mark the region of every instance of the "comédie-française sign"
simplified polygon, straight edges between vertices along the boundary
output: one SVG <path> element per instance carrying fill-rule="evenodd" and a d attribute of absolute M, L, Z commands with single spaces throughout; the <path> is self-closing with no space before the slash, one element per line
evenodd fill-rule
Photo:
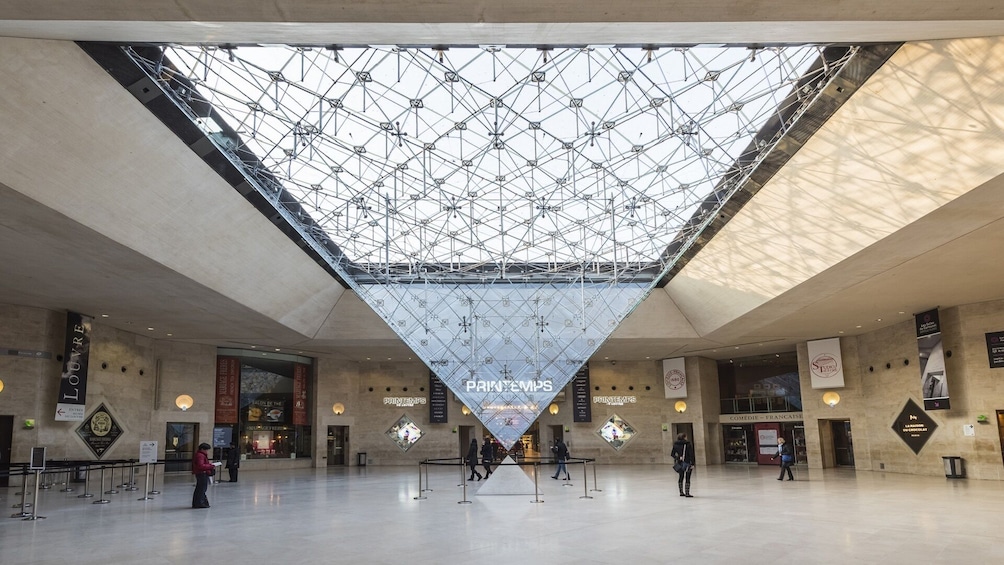
<path fill-rule="evenodd" d="M 719 416 L 719 423 L 725 424 L 736 423 L 757 423 L 768 422 L 791 421 L 803 421 L 803 412 L 771 412 L 769 413 L 743 414 L 723 414 Z"/>

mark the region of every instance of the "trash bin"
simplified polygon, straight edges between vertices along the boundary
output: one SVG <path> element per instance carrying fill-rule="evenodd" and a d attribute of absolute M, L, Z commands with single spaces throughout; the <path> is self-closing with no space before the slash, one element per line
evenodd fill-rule
<path fill-rule="evenodd" d="M 965 478 L 965 472 L 963 459 L 958 456 L 944 456 L 942 457 L 945 470 L 946 478 Z"/>
<path fill-rule="evenodd" d="M 366 466 L 367 460 L 367 453 L 365 452 L 358 452 L 357 455 L 357 466 Z"/>

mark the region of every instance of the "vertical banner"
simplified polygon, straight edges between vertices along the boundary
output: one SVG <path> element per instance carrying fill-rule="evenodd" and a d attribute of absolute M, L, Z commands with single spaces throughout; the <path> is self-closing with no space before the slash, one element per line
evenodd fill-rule
<path fill-rule="evenodd" d="M 573 422 L 591 422 L 591 401 L 589 371 L 588 364 L 584 364 L 575 375 L 572 380 Z"/>
<path fill-rule="evenodd" d="M 307 404 L 308 377 L 311 366 L 299 363 L 293 363 L 294 372 L 293 387 L 293 408 L 292 425 L 308 425 Z"/>
<path fill-rule="evenodd" d="M 662 361 L 663 367 L 665 394 L 666 399 L 687 398 L 687 387 L 685 367 L 685 358 L 681 358 L 665 359 Z"/>
<path fill-rule="evenodd" d="M 444 382 L 436 376 L 436 374 L 430 371 L 429 378 L 430 383 L 429 390 L 429 415 L 430 423 L 448 423 L 448 418 L 447 402 L 448 398 L 448 389 Z"/>
<path fill-rule="evenodd" d="M 55 413 L 55 421 L 81 421 L 85 420 L 86 389 L 89 355 L 89 342 L 92 318 L 68 311 L 67 315 L 64 360 Z"/>
<path fill-rule="evenodd" d="M 916 315 L 915 319 L 920 362 L 921 384 L 925 410 L 950 409 L 950 404 L 940 323 L 938 310 L 934 309 Z"/>
<path fill-rule="evenodd" d="M 215 404 L 215 423 L 220 424 L 238 424 L 240 362 L 238 358 L 219 356 L 217 360 Z"/>
<path fill-rule="evenodd" d="M 826 339 L 807 342 L 808 349 L 809 367 L 811 378 L 811 389 L 841 388 L 845 386 L 839 338 Z"/>

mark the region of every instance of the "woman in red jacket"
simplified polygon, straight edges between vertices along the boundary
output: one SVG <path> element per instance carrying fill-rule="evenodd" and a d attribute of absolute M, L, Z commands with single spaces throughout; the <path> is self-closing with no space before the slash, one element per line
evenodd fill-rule
<path fill-rule="evenodd" d="M 208 508 L 210 507 L 206 492 L 208 487 L 210 474 L 214 468 L 207 453 L 211 446 L 206 443 L 201 443 L 193 458 L 192 465 L 192 471 L 196 478 L 196 487 L 193 495 L 192 508 Z"/>

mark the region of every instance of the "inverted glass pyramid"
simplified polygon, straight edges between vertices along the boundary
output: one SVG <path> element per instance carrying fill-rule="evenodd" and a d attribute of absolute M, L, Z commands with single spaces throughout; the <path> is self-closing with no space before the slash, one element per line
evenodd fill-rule
<path fill-rule="evenodd" d="M 125 49 L 246 175 L 249 182 L 430 367 L 508 449 L 620 323 L 639 304 L 854 52 L 851 47 L 828 59 L 820 46 L 753 48 L 669 47 L 447 47 L 235 46 L 168 46 L 150 56 L 149 50 Z"/>

